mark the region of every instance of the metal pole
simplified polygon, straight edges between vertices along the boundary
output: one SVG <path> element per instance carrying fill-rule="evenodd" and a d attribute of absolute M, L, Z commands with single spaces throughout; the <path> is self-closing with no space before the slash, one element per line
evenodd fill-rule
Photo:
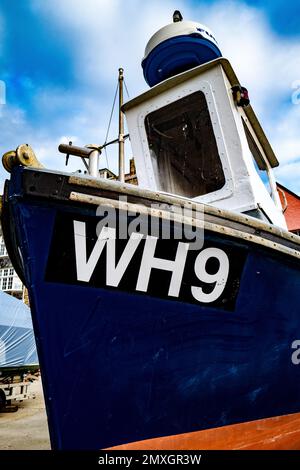
<path fill-rule="evenodd" d="M 98 177 L 99 159 L 100 154 L 98 150 L 93 150 L 89 155 L 89 175 L 97 178 Z"/>
<path fill-rule="evenodd" d="M 124 165 L 124 116 L 122 110 L 121 112 L 121 108 L 123 104 L 123 68 L 119 68 L 119 76 L 118 80 L 119 84 L 119 134 L 118 138 L 119 146 L 119 178 L 118 176 L 119 181 L 125 182 L 124 181 L 124 172 L 125 174 Z"/>

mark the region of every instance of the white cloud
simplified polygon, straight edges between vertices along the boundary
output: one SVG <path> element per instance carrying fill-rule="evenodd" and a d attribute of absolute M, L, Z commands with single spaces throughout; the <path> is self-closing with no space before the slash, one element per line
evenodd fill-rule
<path fill-rule="evenodd" d="M 300 183 L 299 179 L 300 169 L 300 161 L 296 162 L 295 162 L 284 165 L 279 169 L 275 170 L 275 174 L 277 177 L 279 182 L 285 186 L 289 188 L 293 187 L 293 191 L 297 194 L 300 195 Z"/>
<path fill-rule="evenodd" d="M 17 148 L 20 143 L 29 143 L 33 148 L 38 159 L 45 167 L 62 171 L 66 170 L 65 161 L 65 155 L 58 152 L 58 144 L 71 142 L 76 145 L 83 146 L 89 143 L 102 145 L 106 135 L 111 103 L 105 103 L 101 105 L 87 97 L 75 92 L 56 88 L 43 88 L 36 91 L 34 100 L 35 107 L 43 118 L 51 116 L 42 126 L 39 122 L 32 124 L 25 110 L 8 105 L 0 106 L 0 123 L 1 127 L 0 154 Z M 107 165 L 106 157 L 104 152 L 99 163 L 104 167 L 109 166 L 112 171 L 117 172 L 117 147 L 114 146 L 108 150 L 109 164 Z M 79 157 L 70 157 L 67 170 L 74 171 L 84 169 Z M 0 165 L 0 194 L 4 178 L 8 176 Z M 109 134 L 111 140 L 116 134 L 116 122 L 114 132 Z"/>
<path fill-rule="evenodd" d="M 291 86 L 293 81 L 300 77 L 300 40 L 286 39 L 275 34 L 271 29 L 265 16 L 257 9 L 244 5 L 237 8 L 235 2 L 227 2 L 220 5 L 215 5 L 208 13 L 207 20 L 217 35 L 223 54 L 229 58 L 241 81 L 249 88 L 252 100 L 259 112 L 268 116 L 274 107 L 284 96 L 291 95 Z"/>
<path fill-rule="evenodd" d="M 300 135 L 299 131 L 300 117 L 300 105 L 290 105 L 280 117 L 272 123 L 272 129 L 270 129 L 272 136 L 272 143 L 275 151 L 280 157 L 280 162 L 283 164 L 295 160 L 296 158 L 300 158 Z"/>
<path fill-rule="evenodd" d="M 156 0 L 150 1 L 130 0 L 125 3 L 120 0 L 79 0 L 75 2 L 71 0 L 53 0 L 49 2 L 38 0 L 33 0 L 33 4 L 37 11 L 56 22 L 63 24 L 67 40 L 73 42 L 77 65 L 77 72 L 81 79 L 92 85 L 98 84 L 107 85 L 116 82 L 118 67 L 124 67 L 126 74 L 126 79 L 135 94 L 147 87 L 144 81 L 140 64 L 143 57 L 146 44 L 151 35 L 159 28 L 170 22 L 174 9 L 183 7 L 186 2 L 180 1 L 167 0 L 163 2 Z"/>
<path fill-rule="evenodd" d="M 19 139 L 27 134 L 26 140 L 41 151 L 43 161 L 55 168 L 58 160 L 56 148 L 62 133 L 76 135 L 79 144 L 94 142 L 103 143 L 117 79 L 117 71 L 120 66 L 124 66 L 127 85 L 132 96 L 147 88 L 143 78 L 141 63 L 147 41 L 155 31 L 169 22 L 175 9 L 181 9 L 184 18 L 202 22 L 214 31 L 223 53 L 231 62 L 240 80 L 249 90 L 253 106 L 280 160 L 285 166 L 299 157 L 300 141 L 298 134 L 300 115 L 300 107 L 291 103 L 292 83 L 300 78 L 300 43 L 298 39 L 284 39 L 273 32 L 265 16 L 257 9 L 240 2 L 228 1 L 216 2 L 210 6 L 201 4 L 195 7 L 195 2 L 179 0 L 143 0 L 129 0 L 125 3 L 120 0 L 53 0 L 49 3 L 42 0 L 31 0 L 32 8 L 47 21 L 64 27 L 66 45 L 74 50 L 73 57 L 77 78 L 81 85 L 78 90 L 48 89 L 36 90 L 35 100 L 37 108 L 51 116 L 51 120 L 37 131 L 26 124 L 17 134 Z M 3 141 L 11 145 L 7 135 Z M 280 169 L 276 171 L 279 177 L 282 173 Z M 114 153 L 112 159 L 116 160 Z"/>
<path fill-rule="evenodd" d="M 190 2 L 167 0 L 163 2 L 156 0 L 146 0 L 142 3 L 138 0 L 127 0 L 126 5 L 120 0 L 54 0 L 48 2 L 34 1 L 34 5 L 39 6 L 39 11 L 49 18 L 64 25 L 67 38 L 74 40 L 74 56 L 76 57 L 78 74 L 89 83 L 107 83 L 114 81 L 119 66 L 125 66 L 128 81 L 137 93 L 141 87 L 145 88 L 140 63 L 143 57 L 146 44 L 150 37 L 155 31 L 169 22 L 175 8 L 180 8 L 185 18 L 205 23 L 212 28 L 219 42 L 223 55 L 229 58 L 241 79 L 250 90 L 253 100 L 260 111 L 264 111 L 266 107 L 271 108 L 274 101 L 270 101 L 270 93 L 275 101 L 289 93 L 293 81 L 300 78 L 300 42 L 292 39 L 287 40 L 275 34 L 271 29 L 266 18 L 259 10 L 237 1 L 224 1 L 216 2 L 211 6 L 207 5 L 196 7 Z"/>

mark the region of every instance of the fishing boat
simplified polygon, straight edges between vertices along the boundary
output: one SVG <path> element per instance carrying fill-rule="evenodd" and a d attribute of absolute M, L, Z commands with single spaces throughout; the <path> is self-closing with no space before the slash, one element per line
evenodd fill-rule
<path fill-rule="evenodd" d="M 60 145 L 61 152 L 84 160 L 88 174 L 54 171 L 42 168 L 29 145 L 23 144 L 3 156 L 3 164 L 10 173 L 3 195 L 2 223 L 7 248 L 17 273 L 28 288 L 43 384 L 52 449 L 201 449 L 300 448 L 300 370 L 295 359 L 300 331 L 300 237 L 288 232 L 272 169 L 279 163 L 250 103 L 248 92 L 240 83 L 229 61 L 222 56 L 214 34 L 203 24 L 184 20 L 177 10 L 172 22 L 154 34 L 147 45 L 142 64 L 148 90 L 123 105 L 123 73 L 120 69 L 119 172 L 117 181 L 99 177 L 99 159 L 104 146 L 76 147 L 72 145 Z M 124 182 L 124 112 L 135 161 L 138 186 Z"/>

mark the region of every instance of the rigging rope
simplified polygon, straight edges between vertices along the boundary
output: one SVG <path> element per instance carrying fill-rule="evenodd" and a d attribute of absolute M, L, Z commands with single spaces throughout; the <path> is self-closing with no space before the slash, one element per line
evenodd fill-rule
<path fill-rule="evenodd" d="M 108 142 L 107 141 L 110 129 L 112 119 L 114 111 L 117 94 L 119 86 L 119 84 L 118 83 L 116 89 L 115 93 L 112 107 L 109 121 L 106 135 L 104 145 Z M 104 148 L 105 152 L 105 154 L 107 166 L 108 170 L 109 168 L 108 159 L 107 154 L 106 147 Z"/>
<path fill-rule="evenodd" d="M 130 98 L 130 97 L 127 87 L 125 79 L 123 80 L 125 89 L 127 93 L 128 98 Z"/>
<path fill-rule="evenodd" d="M 117 84 L 112 107 L 109 120 L 107 131 L 104 144 L 103 143 L 104 148 L 106 161 L 107 167 L 109 170 L 109 166 L 107 153 L 106 146 L 109 134 L 111 123 L 114 112 L 117 95 L 119 87 L 119 84 Z M 129 92 L 126 84 L 125 79 L 123 81 L 124 85 L 128 98 L 130 98 Z"/>

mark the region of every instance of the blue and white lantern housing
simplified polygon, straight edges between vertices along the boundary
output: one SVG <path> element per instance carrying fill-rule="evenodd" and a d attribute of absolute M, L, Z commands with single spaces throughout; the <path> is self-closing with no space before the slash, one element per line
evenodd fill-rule
<path fill-rule="evenodd" d="M 214 35 L 210 29 L 199 23 L 191 21 L 174 20 L 176 21 L 164 27 L 154 34 L 149 41 L 146 47 L 145 54 L 142 64 L 145 80 L 151 87 L 172 76 L 212 60 L 222 55 Z"/>
<path fill-rule="evenodd" d="M 146 49 L 146 57 L 143 62 L 144 73 L 149 84 L 154 86 L 144 93 L 124 105 L 136 167 L 139 186 L 153 190 L 177 195 L 220 208 L 250 215 L 284 228 L 286 225 L 272 169 L 278 165 L 277 159 L 249 102 L 247 90 L 241 86 L 228 60 L 222 57 L 214 39 L 206 27 L 198 37 L 192 33 L 203 28 L 197 23 L 179 21 L 165 27 L 153 36 Z M 201 45 L 199 51 L 195 44 Z"/>

